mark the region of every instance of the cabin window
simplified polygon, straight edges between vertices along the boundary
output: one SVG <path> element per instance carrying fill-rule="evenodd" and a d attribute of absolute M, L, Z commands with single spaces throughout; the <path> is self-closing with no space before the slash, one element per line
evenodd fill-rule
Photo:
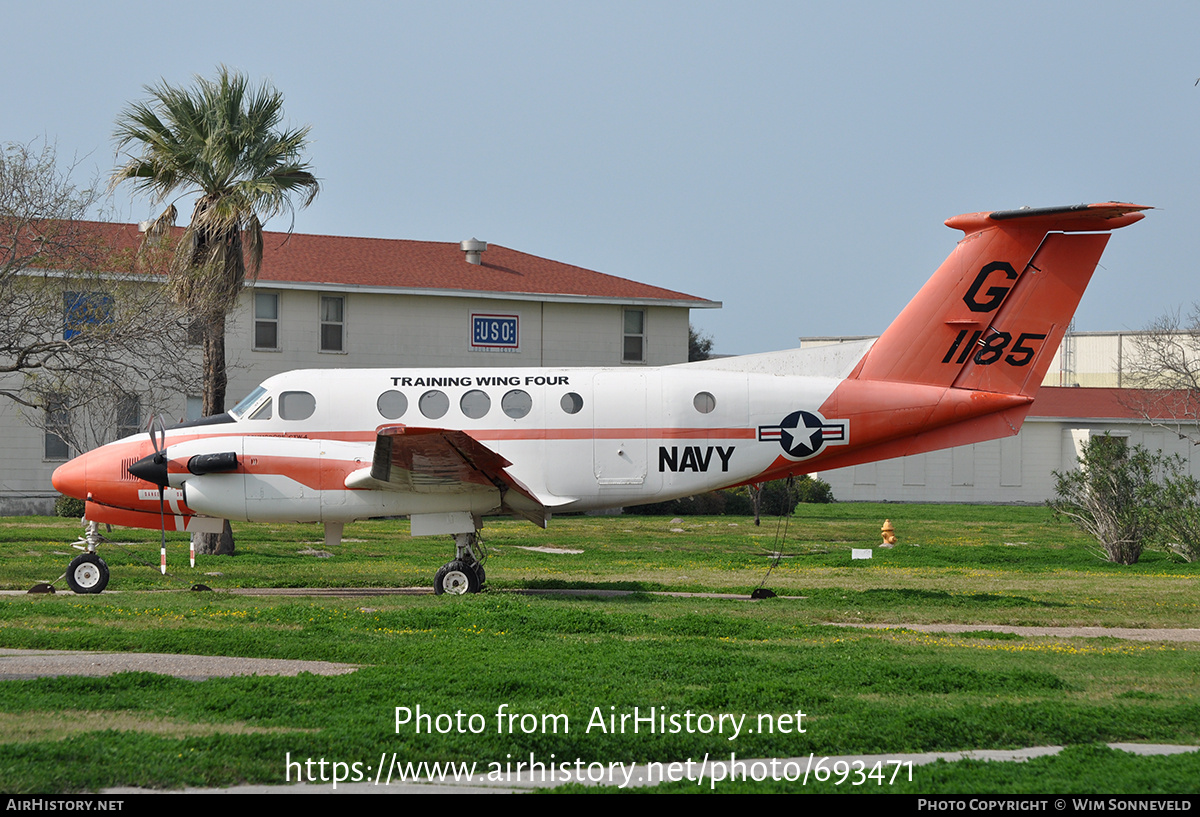
<path fill-rule="evenodd" d="M 490 397 L 484 392 L 480 390 L 470 390 L 464 394 L 460 401 L 460 409 L 465 416 L 471 419 L 480 419 L 486 415 L 490 409 Z"/>
<path fill-rule="evenodd" d="M 516 389 L 508 392 L 504 395 L 501 401 L 501 406 L 504 413 L 511 418 L 518 419 L 525 417 L 530 411 L 532 407 L 532 398 L 528 393 L 522 390 Z"/>
<path fill-rule="evenodd" d="M 320 351 L 325 352 L 344 352 L 344 298 L 340 296 L 320 296 Z"/>
<path fill-rule="evenodd" d="M 426 418 L 433 419 L 439 419 L 447 413 L 449 406 L 449 398 L 444 392 L 437 390 L 432 390 L 424 393 L 419 400 L 419 408 L 421 412 Z"/>
<path fill-rule="evenodd" d="M 252 392 L 240 401 L 229 413 L 236 418 L 241 418 L 260 398 L 265 392 L 264 387 L 260 386 L 255 388 Z M 191 411 L 193 397 L 189 396 L 189 416 Z M 199 419 L 199 407 L 195 418 L 188 417 L 190 419 Z M 200 405 L 202 405 L 202 397 L 197 397 L 194 399 L 201 400 Z"/>
<path fill-rule="evenodd" d="M 407 398 L 403 393 L 393 390 L 389 390 L 380 395 L 377 401 L 377 410 L 383 418 L 393 420 L 401 418 L 407 412 Z"/>
<path fill-rule="evenodd" d="M 273 414 L 272 409 L 272 401 L 269 397 L 261 406 L 250 415 L 248 419 L 253 420 L 267 420 L 272 419 Z"/>
<path fill-rule="evenodd" d="M 279 350 L 279 293 L 261 292 L 256 292 L 254 298 L 255 317 L 254 330 L 254 349 L 261 350 Z"/>
<path fill-rule="evenodd" d="M 569 392 L 562 397 L 560 401 L 560 405 L 563 411 L 568 414 L 577 414 L 583 408 L 583 399 L 581 395 L 573 392 Z"/>
<path fill-rule="evenodd" d="M 710 393 L 702 391 L 696 394 L 693 401 L 693 405 L 697 411 L 703 414 L 711 413 L 715 408 L 715 397 Z"/>
<path fill-rule="evenodd" d="M 623 362 L 644 362 L 645 358 L 644 350 L 645 338 L 645 311 L 638 309 L 625 309 L 624 313 Z"/>
<path fill-rule="evenodd" d="M 280 394 L 279 403 L 279 412 L 281 419 L 291 421 L 305 420 L 312 416 L 315 411 L 315 399 L 313 395 L 304 391 L 288 391 Z"/>

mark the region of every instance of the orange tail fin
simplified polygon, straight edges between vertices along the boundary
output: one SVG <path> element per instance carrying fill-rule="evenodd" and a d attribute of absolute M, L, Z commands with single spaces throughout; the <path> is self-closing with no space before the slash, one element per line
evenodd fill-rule
<path fill-rule="evenodd" d="M 868 352 L 852 377 L 858 379 L 900 382 L 1032 396 L 1041 382 L 1104 249 L 1110 231 L 1141 219 L 1144 206 L 1112 203 L 968 214 L 946 220 L 946 225 L 966 233 L 954 251 Z"/>

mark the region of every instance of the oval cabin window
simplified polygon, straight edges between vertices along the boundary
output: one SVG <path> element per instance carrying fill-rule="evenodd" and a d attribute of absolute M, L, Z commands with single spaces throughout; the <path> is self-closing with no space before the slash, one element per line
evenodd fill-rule
<path fill-rule="evenodd" d="M 381 394 L 377 401 L 377 411 L 385 419 L 393 420 L 401 418 L 407 412 L 407 398 L 402 392 L 390 390 Z"/>
<path fill-rule="evenodd" d="M 447 413 L 449 406 L 449 398 L 444 392 L 437 390 L 432 390 L 424 393 L 419 400 L 419 407 L 420 411 L 426 418 L 433 419 L 438 419 L 442 417 Z"/>
<path fill-rule="evenodd" d="M 508 416 L 515 419 L 519 419 L 524 417 L 530 412 L 532 405 L 532 398 L 527 392 L 518 389 L 507 392 L 503 397 L 501 401 L 502 410 Z"/>

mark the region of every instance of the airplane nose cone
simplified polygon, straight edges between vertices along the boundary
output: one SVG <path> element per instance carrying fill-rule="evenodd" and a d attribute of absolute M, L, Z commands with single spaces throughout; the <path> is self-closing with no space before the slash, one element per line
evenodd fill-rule
<path fill-rule="evenodd" d="M 62 494 L 80 499 L 87 499 L 87 467 L 85 455 L 73 459 L 55 469 L 52 476 L 52 483 L 55 489 Z"/>

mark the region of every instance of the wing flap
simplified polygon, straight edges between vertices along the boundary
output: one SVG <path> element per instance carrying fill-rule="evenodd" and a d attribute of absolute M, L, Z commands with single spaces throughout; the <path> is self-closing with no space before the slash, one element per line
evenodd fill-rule
<path fill-rule="evenodd" d="M 462 432 L 435 428 L 417 428 L 400 425 L 378 427 L 371 477 L 378 482 L 392 485 L 398 490 L 426 493 L 464 492 L 477 486 L 489 489 L 500 487 L 492 478 L 511 463 Z"/>
<path fill-rule="evenodd" d="M 418 493 L 466 493 L 481 490 L 500 490 L 504 510 L 545 528 L 550 515 L 547 504 L 506 470 L 513 463 L 461 430 L 410 427 L 398 424 L 376 428 L 376 446 L 371 467 L 358 470 L 346 477 L 346 488 L 404 491 Z"/>

